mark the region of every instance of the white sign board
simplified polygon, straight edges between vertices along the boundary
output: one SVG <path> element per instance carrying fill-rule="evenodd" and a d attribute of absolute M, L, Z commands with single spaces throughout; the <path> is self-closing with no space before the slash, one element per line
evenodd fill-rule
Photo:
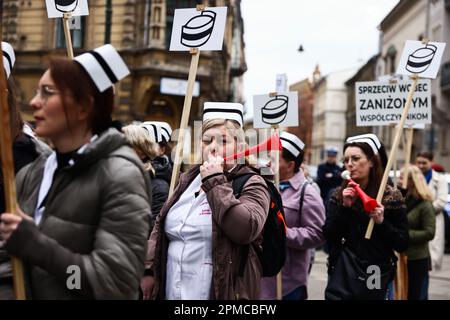
<path fill-rule="evenodd" d="M 175 11 L 171 38 L 170 47 L 170 51 L 188 51 L 192 48 L 197 48 L 202 50 L 217 51 L 223 50 L 222 49 L 227 12 L 227 7 L 209 7 L 202 11 L 197 11 L 197 9 L 176 9 Z"/>
<path fill-rule="evenodd" d="M 277 74 L 276 79 L 276 85 L 275 92 L 279 93 L 283 93 L 288 92 L 287 81 L 287 75 L 285 74 Z"/>
<path fill-rule="evenodd" d="M 166 94 L 182 96 L 186 95 L 188 81 L 172 78 L 167 78 L 163 77 L 162 79 L 161 77 L 160 87 L 160 91 L 162 94 Z M 198 97 L 200 93 L 200 83 L 197 81 L 195 81 L 193 91 L 193 95 L 194 97 Z"/>
<path fill-rule="evenodd" d="M 405 45 L 397 70 L 397 74 L 410 75 L 417 75 L 422 78 L 427 78 L 436 79 L 440 66 L 442 57 L 446 44 L 447 43 L 431 42 L 426 44 L 419 41 L 414 41 L 408 40 Z"/>
<path fill-rule="evenodd" d="M 425 124 L 423 123 L 417 123 L 419 124 L 407 125 L 405 124 L 404 128 L 411 128 L 420 130 L 424 130 L 425 128 Z"/>
<path fill-rule="evenodd" d="M 81 17 L 79 16 L 74 16 L 69 19 L 69 29 L 74 30 L 80 30 L 81 28 Z"/>
<path fill-rule="evenodd" d="M 412 82 L 413 81 L 400 81 L 396 83 L 378 82 L 358 82 L 355 84 L 356 100 L 356 126 L 374 126 L 387 125 L 400 122 L 402 114 Z M 432 119 L 431 90 L 431 80 L 425 79 L 419 80 L 412 100 L 411 107 L 406 120 L 406 125 L 420 124 L 418 123 L 430 124 Z"/>
<path fill-rule="evenodd" d="M 88 4 L 87 0 L 46 0 L 47 14 L 48 12 L 48 18 L 62 18 L 64 13 L 71 13 L 72 16 L 82 16 L 89 15 Z"/>
<path fill-rule="evenodd" d="M 298 96 L 297 92 L 291 92 L 287 93 L 281 94 L 272 97 L 269 95 L 256 95 L 253 97 L 254 115 L 254 128 L 269 128 L 275 125 L 286 127 L 298 126 Z"/>
<path fill-rule="evenodd" d="M 393 75 L 382 75 L 377 78 L 377 81 L 383 82 L 398 81 L 406 80 L 409 78 L 399 74 L 395 74 Z"/>

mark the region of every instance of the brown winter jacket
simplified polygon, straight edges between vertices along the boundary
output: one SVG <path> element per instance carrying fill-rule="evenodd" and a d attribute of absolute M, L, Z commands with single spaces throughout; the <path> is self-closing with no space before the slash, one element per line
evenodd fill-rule
<path fill-rule="evenodd" d="M 213 267 L 211 299 L 225 300 L 246 299 L 258 299 L 259 295 L 262 270 L 255 248 L 260 248 L 262 241 L 262 231 L 267 215 L 270 203 L 270 198 L 265 181 L 261 176 L 255 175 L 248 180 L 243 189 L 239 199 L 234 198 L 231 182 L 236 176 L 251 172 L 250 168 L 241 165 L 235 168 L 232 173 L 227 173 L 210 178 L 203 183 L 202 188 L 207 194 L 207 199 L 212 211 L 212 251 Z M 180 181 L 171 198 L 167 201 L 157 218 L 156 223 L 150 238 L 147 259 L 146 268 L 151 270 L 155 279 L 153 294 L 153 299 L 165 299 L 165 291 L 167 255 L 169 242 L 164 230 L 165 220 L 168 212 L 199 173 L 199 166 L 195 166 L 180 177 Z M 251 243 L 242 278 L 238 275 L 241 263 L 242 250 Z"/>

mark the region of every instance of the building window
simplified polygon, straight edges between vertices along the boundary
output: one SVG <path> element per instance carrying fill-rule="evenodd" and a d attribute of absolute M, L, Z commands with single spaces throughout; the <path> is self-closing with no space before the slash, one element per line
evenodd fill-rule
<path fill-rule="evenodd" d="M 435 41 L 441 41 L 442 38 L 441 35 L 442 30 L 441 25 L 437 25 L 437 26 L 433 28 L 432 35 L 432 39 L 430 40 Z"/>
<path fill-rule="evenodd" d="M 160 28 L 158 27 L 153 27 L 152 32 L 152 39 L 159 40 L 160 38 Z"/>
<path fill-rule="evenodd" d="M 447 135 L 448 131 L 446 127 L 443 127 L 441 131 L 442 136 L 441 140 L 442 144 L 442 149 L 444 152 L 448 152 L 449 148 L 447 141 Z"/>
<path fill-rule="evenodd" d="M 396 63 L 397 49 L 396 50 L 395 46 L 392 45 L 388 48 L 387 53 L 387 57 L 389 69 L 388 72 L 390 74 L 395 74 L 396 70 L 395 61 Z"/>
<path fill-rule="evenodd" d="M 161 22 L 161 8 L 159 7 L 155 7 L 154 23 L 155 22 Z"/>
<path fill-rule="evenodd" d="M 195 8 L 197 4 L 201 4 L 204 2 L 201 0 L 167 0 L 166 3 L 166 47 L 168 48 L 170 47 L 170 43 L 173 23 L 174 14 L 174 10 L 176 9 L 185 8 Z"/>
<path fill-rule="evenodd" d="M 84 37 L 84 18 L 82 15 L 80 18 L 81 29 L 74 29 L 70 30 L 73 48 L 81 48 L 83 47 Z M 66 41 L 64 31 L 63 23 L 63 19 L 56 19 L 56 48 L 66 48 Z"/>

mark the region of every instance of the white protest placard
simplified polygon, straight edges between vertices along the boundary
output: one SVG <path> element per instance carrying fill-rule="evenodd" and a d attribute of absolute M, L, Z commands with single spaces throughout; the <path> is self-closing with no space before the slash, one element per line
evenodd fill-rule
<path fill-rule="evenodd" d="M 424 43 L 420 41 L 415 41 L 407 40 L 397 69 L 397 74 L 410 75 L 417 75 L 422 78 L 429 78 L 434 79 L 436 78 L 440 67 L 442 56 L 447 43 L 433 42 Z"/>
<path fill-rule="evenodd" d="M 161 78 L 160 87 L 160 92 L 164 94 L 169 94 L 174 95 L 183 96 L 186 94 L 188 82 L 185 80 L 178 79 L 172 78 L 163 77 Z M 197 81 L 195 81 L 193 89 L 193 97 L 198 97 L 200 93 L 200 83 Z"/>
<path fill-rule="evenodd" d="M 64 13 L 71 13 L 71 16 L 82 16 L 89 15 L 88 4 L 87 0 L 46 0 L 46 5 L 48 16 L 48 18 L 62 18 Z"/>
<path fill-rule="evenodd" d="M 275 92 L 280 93 L 288 92 L 287 80 L 288 82 L 287 76 L 284 72 L 283 74 L 277 74 L 276 77 L 276 85 Z"/>
<path fill-rule="evenodd" d="M 69 19 L 69 26 L 70 30 L 80 30 L 81 28 L 81 17 L 79 16 L 74 16 Z"/>
<path fill-rule="evenodd" d="M 283 127 L 287 127 L 298 126 L 298 96 L 297 92 L 289 92 L 287 93 L 280 94 L 273 96 L 267 95 L 256 95 L 253 97 L 254 117 L 254 128 L 269 128 L 276 125 Z"/>
<path fill-rule="evenodd" d="M 227 12 L 227 7 L 209 7 L 204 10 L 200 11 L 196 9 L 175 9 L 174 18 L 169 51 L 189 51 L 193 48 L 197 48 L 201 50 L 214 51 L 218 51 L 222 50 Z"/>
<path fill-rule="evenodd" d="M 356 100 L 356 126 L 373 126 L 388 125 L 394 123 L 399 123 L 406 103 L 408 94 L 412 84 L 412 81 L 401 81 L 394 83 L 372 81 L 374 82 L 358 82 L 355 84 Z M 430 124 L 432 119 L 431 88 L 431 80 L 427 79 L 421 79 L 418 82 L 411 104 L 411 108 L 408 114 L 406 122 L 407 125 L 420 124 Z"/>
<path fill-rule="evenodd" d="M 411 128 L 413 129 L 424 130 L 425 128 L 425 124 L 423 123 L 419 123 L 417 124 L 409 125 L 405 124 L 404 128 L 407 129 Z"/>

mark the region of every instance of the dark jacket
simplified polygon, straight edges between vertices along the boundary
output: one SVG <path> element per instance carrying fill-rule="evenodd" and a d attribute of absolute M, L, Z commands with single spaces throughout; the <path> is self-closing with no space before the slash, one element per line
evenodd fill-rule
<path fill-rule="evenodd" d="M 240 299 L 258 299 L 260 292 L 260 283 L 262 267 L 254 247 L 258 247 L 262 242 L 262 230 L 266 220 L 270 202 L 270 198 L 265 181 L 261 176 L 255 175 L 248 180 L 243 189 L 239 200 L 234 197 L 231 182 L 235 176 L 250 172 L 252 170 L 245 166 L 241 166 L 232 171 L 235 173 L 217 175 L 203 182 L 202 189 L 207 193 L 207 197 L 212 213 L 212 262 L 213 266 L 211 299 L 229 300 Z M 164 224 L 168 212 L 199 173 L 199 166 L 195 166 L 186 173 L 182 175 L 172 197 L 167 201 L 157 218 L 155 226 L 150 238 L 146 269 L 150 269 L 154 275 L 155 279 L 153 298 L 158 299 L 164 299 L 165 293 L 167 254 L 169 242 L 164 230 Z M 255 243 L 250 248 L 242 277 L 238 276 L 242 258 L 242 248 L 251 243 Z"/>
<path fill-rule="evenodd" d="M 370 240 L 365 239 L 366 230 L 370 220 L 369 215 L 364 211 L 362 203 L 359 198 L 355 201 L 354 205 L 350 208 L 343 207 L 342 200 L 339 200 L 338 194 L 342 193 L 342 188 L 339 187 L 330 199 L 328 213 L 325 224 L 323 228 L 323 233 L 326 239 L 332 246 L 329 259 L 329 272 L 334 265 L 343 237 L 345 240 L 345 245 L 349 247 L 356 255 L 372 264 L 381 264 L 388 263 L 394 256 L 394 251 L 401 252 L 405 251 L 408 245 L 408 227 L 405 205 L 403 199 L 402 194 L 391 186 L 387 185 L 382 201 L 383 206 L 385 207 L 383 223 L 374 225 L 372 236 Z"/>
<path fill-rule="evenodd" d="M 16 174 L 25 166 L 35 160 L 40 154 L 44 154 L 48 155 L 52 150 L 48 147 L 47 147 L 37 140 L 25 134 L 21 134 L 15 141 L 13 144 L 13 148 L 14 170 Z M 0 239 L 0 283 L 4 283 L 1 290 L 5 290 L 12 291 L 12 277 L 10 256 L 7 253 L 3 246 L 3 241 Z M 6 211 L 6 207 L 4 195 L 3 178 L 0 166 L 0 214 Z M 0 296 L 7 297 L 5 292 L 0 294 Z"/>
<path fill-rule="evenodd" d="M 170 182 L 172 174 L 172 167 L 167 157 L 165 156 L 155 158 L 152 162 L 152 165 L 155 171 L 155 174 L 150 174 L 152 185 L 152 203 L 151 208 L 152 210 L 153 224 L 156 218 L 168 197 Z"/>
<path fill-rule="evenodd" d="M 330 191 L 335 188 L 341 185 L 342 181 L 341 174 L 342 168 L 335 164 L 331 164 L 327 162 L 319 165 L 317 175 L 317 184 L 319 185 L 321 192 L 321 196 L 325 203 L 328 201 L 329 196 L 331 196 Z"/>
<path fill-rule="evenodd" d="M 45 208 L 40 224 L 36 226 L 34 222 L 24 219 L 8 241 L 5 247 L 9 253 L 23 259 L 30 278 L 31 299 L 128 299 L 137 298 L 140 280 L 143 274 L 148 237 L 150 205 L 150 191 L 149 180 L 138 157 L 127 144 L 125 137 L 115 129 L 110 128 L 89 144 L 82 154 L 76 154 L 73 158 L 74 164 L 58 169 L 47 197 Z M 17 188 L 19 205 L 26 214 L 33 216 L 37 204 L 37 200 L 47 156 L 40 156 L 37 160 L 20 171 L 17 177 Z M 73 266 L 79 269 L 81 288 L 68 290 L 69 278 L 73 273 Z"/>
<path fill-rule="evenodd" d="M 38 144 L 36 140 L 32 138 L 25 134 L 21 134 L 13 143 L 13 149 L 14 169 L 15 173 L 16 173 L 25 166 L 30 163 L 34 161 L 41 153 L 41 149 Z M 3 180 L 2 170 L 0 166 L 0 213 L 5 212 L 5 204 Z"/>
<path fill-rule="evenodd" d="M 409 234 L 410 242 L 406 254 L 409 260 L 415 260 L 424 259 L 431 256 L 430 255 L 428 243 L 434 238 L 435 232 L 435 212 L 431 201 L 422 200 L 418 200 L 411 197 L 407 197 L 406 202 L 408 211 L 407 216 L 409 228 Z"/>

